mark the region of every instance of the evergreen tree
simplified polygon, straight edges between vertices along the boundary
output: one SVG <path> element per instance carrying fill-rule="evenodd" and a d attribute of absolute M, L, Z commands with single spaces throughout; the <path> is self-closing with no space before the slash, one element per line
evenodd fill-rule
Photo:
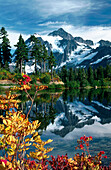
<path fill-rule="evenodd" d="M 89 85 L 87 79 L 86 73 L 84 68 L 80 68 L 78 73 L 80 84 L 81 87 L 85 87 Z"/>
<path fill-rule="evenodd" d="M 62 80 L 65 84 L 68 82 L 69 77 L 68 76 L 68 72 L 66 66 L 63 66 L 61 70 L 61 72 L 60 76 Z"/>
<path fill-rule="evenodd" d="M 107 65 L 105 69 L 105 74 L 104 74 L 106 78 L 111 78 L 111 66 L 109 65 Z"/>
<path fill-rule="evenodd" d="M 89 66 L 88 71 L 88 81 L 92 86 L 92 84 L 94 80 L 93 70 L 91 66 Z"/>
<path fill-rule="evenodd" d="M 34 59 L 35 70 L 35 74 L 37 74 L 37 63 L 41 65 L 42 61 L 42 46 L 40 40 L 33 35 L 31 36 L 31 40 L 33 43 L 32 48 L 30 52 L 31 52 L 31 59 Z"/>
<path fill-rule="evenodd" d="M 1 43 L 0 46 L 0 67 L 2 67 L 2 54 Z"/>
<path fill-rule="evenodd" d="M 83 73 L 81 68 L 79 68 L 78 71 L 78 76 L 77 78 L 80 82 L 83 78 Z"/>
<path fill-rule="evenodd" d="M 44 44 L 43 45 L 43 54 L 42 58 L 43 62 L 43 72 L 46 72 L 46 62 L 48 58 L 48 55 L 47 50 Z"/>
<path fill-rule="evenodd" d="M 51 52 L 49 58 L 48 56 L 48 61 L 49 69 L 51 69 L 51 78 L 53 81 L 53 67 L 57 66 L 56 65 L 55 58 L 52 51 Z"/>
<path fill-rule="evenodd" d="M 73 68 L 70 68 L 69 71 L 69 81 L 74 81 L 74 73 Z"/>
<path fill-rule="evenodd" d="M 104 78 L 104 70 L 102 66 L 99 66 L 97 69 L 97 76 L 98 80 L 100 80 Z"/>
<path fill-rule="evenodd" d="M 97 80 L 97 69 L 94 69 L 93 73 L 94 71 L 94 80 Z"/>
<path fill-rule="evenodd" d="M 24 41 L 24 39 L 23 39 L 21 34 L 20 33 L 19 39 L 16 45 L 14 46 L 17 48 L 15 52 L 15 55 L 16 65 L 19 69 L 19 72 L 22 73 L 22 66 L 24 65 L 25 67 L 25 62 L 28 61 L 28 49 Z"/>
<path fill-rule="evenodd" d="M 5 69 L 9 69 L 9 63 L 11 62 L 11 58 L 12 56 L 10 50 L 11 52 L 11 48 L 10 43 L 9 41 L 7 32 L 3 26 L 0 31 L 0 38 L 2 42 L 1 41 L 0 48 L 0 60 L 1 64 Z"/>

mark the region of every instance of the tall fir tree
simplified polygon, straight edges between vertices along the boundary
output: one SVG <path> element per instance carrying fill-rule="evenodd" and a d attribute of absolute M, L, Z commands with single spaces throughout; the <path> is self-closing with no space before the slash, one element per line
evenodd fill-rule
<path fill-rule="evenodd" d="M 89 65 L 88 72 L 88 81 L 91 85 L 92 84 L 94 80 L 94 76 L 92 67 L 90 66 Z"/>
<path fill-rule="evenodd" d="M 97 76 L 98 80 L 102 80 L 104 77 L 104 70 L 103 66 L 100 65 L 97 69 Z"/>
<path fill-rule="evenodd" d="M 68 74 L 68 72 L 66 66 L 67 65 L 64 65 L 61 70 L 61 74 L 60 77 L 61 77 L 63 82 L 66 84 L 68 81 L 68 77 L 69 79 Z"/>
<path fill-rule="evenodd" d="M 12 58 L 11 51 L 10 41 L 9 41 L 7 32 L 3 26 L 0 31 L 0 37 L 1 41 L 0 48 L 0 58 L 1 66 L 2 66 L 6 69 L 8 70 L 9 68 L 9 64 L 11 61 L 11 56 Z"/>
<path fill-rule="evenodd" d="M 15 50 L 15 57 L 16 63 L 16 67 L 18 67 L 20 73 L 24 72 L 23 71 L 23 67 L 22 69 L 23 65 L 25 66 L 25 64 L 28 60 L 28 49 L 26 44 L 25 43 L 24 39 L 23 39 L 21 34 L 20 33 L 19 39 L 16 45 L 14 46 L 18 49 Z"/>
<path fill-rule="evenodd" d="M 43 44 L 43 54 L 42 58 L 43 62 L 43 72 L 46 72 L 46 62 L 48 58 L 48 54 L 47 50 L 45 46 L 45 44 Z"/>
<path fill-rule="evenodd" d="M 74 81 L 74 73 L 73 68 L 70 68 L 69 71 L 69 81 Z"/>
<path fill-rule="evenodd" d="M 31 51 L 30 49 L 31 55 L 31 59 L 35 60 L 34 61 L 35 69 L 35 74 L 37 74 L 37 65 L 38 63 L 41 67 L 42 66 L 41 62 L 42 64 L 42 46 L 40 40 L 33 35 L 30 37 L 30 38 L 33 43 L 32 46 Z"/>
<path fill-rule="evenodd" d="M 51 52 L 49 58 L 48 56 L 48 61 L 49 69 L 51 69 L 51 78 L 53 81 L 53 67 L 57 66 L 56 65 L 55 58 L 52 51 Z"/>
<path fill-rule="evenodd" d="M 97 69 L 95 67 L 93 73 L 94 71 L 94 80 L 97 80 Z"/>
<path fill-rule="evenodd" d="M 111 66 L 107 64 L 106 68 L 105 69 L 105 74 L 104 74 L 106 78 L 107 78 L 111 79 Z"/>
<path fill-rule="evenodd" d="M 2 66 L 2 52 L 1 43 L 0 46 L 0 69 Z"/>

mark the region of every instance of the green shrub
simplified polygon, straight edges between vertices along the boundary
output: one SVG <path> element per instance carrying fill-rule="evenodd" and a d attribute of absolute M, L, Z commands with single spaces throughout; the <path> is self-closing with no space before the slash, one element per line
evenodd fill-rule
<path fill-rule="evenodd" d="M 21 73 L 15 73 L 14 79 L 17 81 L 20 79 L 22 79 L 22 77 Z"/>
<path fill-rule="evenodd" d="M 48 89 L 55 89 L 55 84 L 53 83 L 54 84 L 50 84 L 48 87 Z"/>
<path fill-rule="evenodd" d="M 92 86 L 94 87 L 95 86 L 99 86 L 97 87 L 101 86 L 100 80 L 94 80 Z"/>
<path fill-rule="evenodd" d="M 76 81 L 71 81 L 67 83 L 67 87 L 69 87 L 71 89 L 80 87 L 80 82 Z"/>
<path fill-rule="evenodd" d="M 44 74 L 40 79 L 41 83 L 45 84 L 49 84 L 51 79 L 50 75 L 48 74 Z"/>
<path fill-rule="evenodd" d="M 62 89 L 64 87 L 60 84 L 56 84 L 55 87 L 57 89 Z"/>
<path fill-rule="evenodd" d="M 88 81 L 86 79 L 82 79 L 80 82 L 80 87 L 85 87 L 90 85 Z"/>

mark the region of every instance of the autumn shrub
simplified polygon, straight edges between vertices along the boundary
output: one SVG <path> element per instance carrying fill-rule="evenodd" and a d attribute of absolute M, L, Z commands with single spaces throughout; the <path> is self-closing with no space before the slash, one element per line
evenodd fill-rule
<path fill-rule="evenodd" d="M 2 120 L 2 124 L 0 124 L 0 150 L 2 150 L 2 155 L 0 158 L 0 169 L 7 170 L 49 170 L 47 169 L 54 170 L 76 170 L 74 169 L 83 170 L 106 170 L 111 167 L 102 167 L 102 158 L 107 158 L 104 151 L 100 151 L 97 155 L 93 156 L 90 155 L 89 148 L 89 143 L 92 139 L 92 136 L 86 137 L 85 135 L 78 140 L 77 141 L 77 145 L 76 149 L 80 149 L 82 150 L 82 154 L 78 154 L 78 153 L 72 158 L 68 158 L 68 156 L 67 155 L 63 156 L 58 155 L 56 159 L 54 156 L 51 156 L 51 160 L 48 160 L 49 155 L 48 157 L 47 153 L 49 153 L 54 148 L 46 148 L 45 145 L 53 141 L 50 139 L 46 141 L 42 141 L 41 137 L 37 131 L 41 123 L 37 120 L 30 122 L 28 118 L 29 115 L 36 95 L 39 90 L 42 90 L 48 88 L 47 86 L 35 86 L 36 90 L 36 91 L 33 97 L 28 93 L 28 90 L 32 88 L 31 87 L 29 83 L 31 80 L 29 76 L 27 75 L 22 75 L 22 82 L 20 78 L 20 87 L 15 87 L 20 90 L 24 90 L 32 102 L 32 103 L 27 114 L 28 115 L 23 114 L 22 111 L 18 111 L 18 104 L 21 100 L 16 100 L 17 94 L 13 94 L 9 90 L 4 97 L 4 95 L 0 95 L 0 109 L 5 111 L 5 116 L 1 115 L 0 117 Z M 32 149 L 29 153 L 29 147 L 33 145 L 33 151 Z"/>
<path fill-rule="evenodd" d="M 42 160 L 48 158 L 47 153 L 51 151 L 53 149 L 51 148 L 45 148 L 44 146 L 49 143 L 53 141 L 52 140 L 42 141 L 40 136 L 36 130 L 40 126 L 40 122 L 38 120 L 31 122 L 29 122 L 28 116 L 30 112 L 31 108 L 33 104 L 34 98 L 33 98 L 29 95 L 27 90 L 31 88 L 28 84 L 30 80 L 30 79 L 27 75 L 23 75 L 24 80 L 22 83 L 20 80 L 20 85 L 22 86 L 17 88 L 20 90 L 25 90 L 25 91 L 29 96 L 31 98 L 32 104 L 27 115 L 27 116 L 21 112 L 23 111 L 18 111 L 18 103 L 21 101 L 14 99 L 18 96 L 15 94 L 11 94 L 11 91 L 7 92 L 5 96 L 0 95 L 0 109 L 5 110 L 6 110 L 6 116 L 1 115 L 0 117 L 3 121 L 3 124 L 0 124 L 0 134 L 3 134 L 0 138 L 0 150 L 2 150 L 3 156 L 0 157 L 0 166 L 2 169 L 11 170 L 18 169 L 20 170 L 27 169 L 27 170 L 36 168 L 37 169 L 41 169 L 42 165 Z M 30 145 L 32 145 L 34 149 L 31 152 L 27 154 Z M 43 89 L 43 85 L 42 87 L 37 87 L 35 91 Z M 27 159 L 25 158 L 27 155 Z"/>

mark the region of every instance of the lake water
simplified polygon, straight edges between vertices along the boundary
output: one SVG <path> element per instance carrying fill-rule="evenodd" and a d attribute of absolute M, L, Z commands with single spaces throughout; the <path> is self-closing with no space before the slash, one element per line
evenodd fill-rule
<path fill-rule="evenodd" d="M 77 145 L 77 139 L 84 135 L 93 137 L 93 141 L 90 142 L 90 152 L 93 156 L 103 149 L 108 157 L 107 159 L 103 159 L 103 163 L 107 165 L 111 162 L 111 89 L 99 89 L 83 90 L 77 89 L 75 90 L 66 90 L 63 92 L 51 92 L 53 93 L 46 92 L 42 94 L 38 94 L 35 99 L 35 101 L 31 112 L 30 113 L 30 121 L 38 119 L 41 123 L 39 130 L 42 139 L 45 140 L 49 139 L 53 139 L 53 142 L 48 146 L 54 147 L 53 151 L 49 154 L 57 156 L 57 154 L 62 155 L 68 154 L 68 157 L 73 157 L 76 153 L 81 151 L 74 149 Z M 30 108 L 31 102 L 27 101 L 21 105 L 22 108 L 26 114 Z"/>

